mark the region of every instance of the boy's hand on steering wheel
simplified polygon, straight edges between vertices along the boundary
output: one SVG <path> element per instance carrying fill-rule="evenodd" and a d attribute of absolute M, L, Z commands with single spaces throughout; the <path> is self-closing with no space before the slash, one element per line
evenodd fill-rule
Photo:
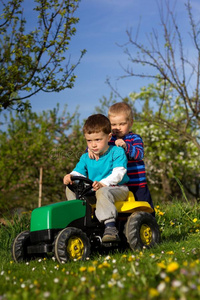
<path fill-rule="evenodd" d="M 96 191 L 102 187 L 106 186 L 106 185 L 100 182 L 96 181 L 94 181 L 92 186 L 94 191 Z"/>
<path fill-rule="evenodd" d="M 72 174 L 68 174 L 64 176 L 63 181 L 63 182 L 65 185 L 72 184 L 71 175 Z"/>

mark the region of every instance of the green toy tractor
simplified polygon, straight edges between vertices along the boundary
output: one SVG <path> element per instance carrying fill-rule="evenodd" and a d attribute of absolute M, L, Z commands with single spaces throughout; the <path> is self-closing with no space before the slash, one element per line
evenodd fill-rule
<path fill-rule="evenodd" d="M 12 244 L 12 256 L 15 262 L 20 262 L 47 256 L 52 255 L 56 258 L 59 263 L 64 263 L 70 260 L 83 260 L 90 256 L 91 251 L 113 248 L 125 248 L 129 247 L 133 250 L 151 247 L 160 242 L 160 234 L 159 227 L 155 219 L 152 215 L 153 210 L 149 203 L 136 201 L 132 193 L 130 191 L 127 201 L 116 202 L 115 204 L 118 212 L 118 216 L 116 222 L 119 233 L 120 241 L 116 242 L 103 243 L 102 238 L 104 231 L 104 225 L 99 222 L 95 216 L 95 194 L 92 190 L 92 181 L 84 177 L 76 176 L 72 176 L 73 184 L 68 186 L 76 195 L 76 200 L 65 201 L 37 208 L 33 210 L 31 216 L 30 231 L 24 231 L 17 235 Z"/>

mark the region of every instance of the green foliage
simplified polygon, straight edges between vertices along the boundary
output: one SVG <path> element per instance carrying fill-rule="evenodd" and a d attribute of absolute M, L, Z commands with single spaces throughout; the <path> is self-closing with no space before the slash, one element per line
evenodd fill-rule
<path fill-rule="evenodd" d="M 158 220 L 159 225 L 162 232 L 162 237 L 163 241 L 168 242 L 169 240 L 174 241 L 187 239 L 187 237 L 200 232 L 200 205 L 196 202 L 192 204 L 181 202 L 174 199 L 169 206 L 169 203 L 155 206 L 155 209 Z"/>
<path fill-rule="evenodd" d="M 79 0 L 53 0 L 45 1 L 41 0 L 29 1 L 29 5 L 22 0 L 10 0 L 1 4 L 0 29 L 0 103 L 0 109 L 5 109 L 9 107 L 15 108 L 20 111 L 25 109 L 27 105 L 25 100 L 40 91 L 47 92 L 58 92 L 67 88 L 72 88 L 76 77 L 74 71 L 86 50 L 82 51 L 78 60 L 75 64 L 70 64 L 70 61 L 66 54 L 68 50 L 71 39 L 75 34 L 76 30 L 75 26 L 80 20 L 74 15 L 79 5 Z M 33 16 L 35 23 L 30 24 L 26 5 L 33 6 Z"/>
<path fill-rule="evenodd" d="M 145 160 L 147 168 L 147 173 L 148 179 L 151 185 L 151 189 L 157 191 L 159 195 L 162 187 L 164 199 L 169 199 L 180 195 L 180 188 L 175 179 L 176 176 L 182 183 L 187 193 L 191 196 L 197 199 L 200 198 L 199 188 L 200 174 L 200 162 L 199 149 L 196 143 L 199 133 L 198 124 L 196 124 L 196 131 L 194 123 L 188 124 L 187 122 L 187 133 L 182 135 L 181 135 L 179 130 L 185 126 L 185 116 L 186 112 L 182 102 L 179 97 L 173 97 L 173 89 L 165 87 L 162 81 L 158 81 L 157 85 L 151 84 L 147 87 L 142 88 L 139 93 L 134 92 L 129 95 L 135 106 L 137 101 L 140 101 L 142 107 L 142 111 L 138 113 L 138 122 L 135 122 L 132 129 L 137 133 L 141 135 L 144 141 L 145 149 Z M 165 99 L 163 99 L 162 109 L 157 111 L 158 106 L 159 108 L 160 97 L 164 88 L 165 88 Z M 187 137 L 189 136 L 193 137 L 193 140 Z M 162 118 L 162 123 L 161 125 L 160 118 Z"/>
<path fill-rule="evenodd" d="M 147 177 L 150 189 L 155 203 L 165 200 L 170 200 L 176 197 L 179 199 L 182 195 L 181 189 L 175 178 L 178 178 L 181 182 L 189 199 L 200 199 L 199 185 L 200 179 L 200 161 L 199 150 L 195 143 L 183 136 L 167 127 L 163 127 L 156 119 L 158 113 L 156 109 L 160 100 L 159 98 L 163 88 L 163 82 L 159 81 L 157 85 L 151 84 L 147 87 L 143 87 L 139 93 L 135 92 L 131 93 L 129 98 L 123 99 L 123 101 L 128 102 L 131 106 L 134 113 L 134 122 L 132 130 L 143 138 L 145 154 L 144 160 L 146 165 Z M 162 117 L 169 124 L 177 122 L 177 127 L 182 125 L 179 121 L 180 114 L 184 116 L 184 109 L 179 98 L 172 100 L 173 93 L 170 87 L 165 93 L 165 100 L 163 103 Z M 117 102 L 112 93 L 109 98 L 103 97 L 100 101 L 100 105 L 95 108 L 97 112 L 108 114 L 108 109 L 112 104 Z M 140 102 L 141 112 L 136 109 L 139 100 Z M 193 128 L 188 127 L 188 131 L 192 134 Z"/>
<path fill-rule="evenodd" d="M 177 135 L 156 125 L 140 121 L 142 122 L 135 122 L 133 126 L 134 131 L 142 136 L 145 148 L 145 160 L 148 180 L 151 186 L 151 189 L 157 191 L 159 195 L 162 188 L 163 193 L 163 197 L 169 200 L 174 197 L 179 197 L 181 190 L 175 179 L 175 177 L 180 179 L 190 198 L 193 197 L 197 199 L 200 197 L 198 188 L 200 176 L 200 168 L 199 153 L 197 147 L 190 141 L 185 142 L 181 141 Z"/>
<path fill-rule="evenodd" d="M 60 115 L 58 105 L 55 109 L 48 111 L 44 111 L 40 114 L 34 113 L 29 109 L 21 113 L 10 113 L 7 131 L 0 131 L 0 149 L 1 153 L 0 162 L 0 210 L 16 207 L 23 207 L 29 209 L 37 206 L 39 185 L 39 171 L 41 167 L 43 168 L 42 193 L 42 198 L 43 204 L 50 201 L 54 202 L 65 199 L 64 187 L 62 181 L 63 177 L 66 173 L 71 171 L 79 159 L 81 155 L 85 150 L 86 146 L 80 128 L 77 111 L 71 117 L 66 108 Z"/>

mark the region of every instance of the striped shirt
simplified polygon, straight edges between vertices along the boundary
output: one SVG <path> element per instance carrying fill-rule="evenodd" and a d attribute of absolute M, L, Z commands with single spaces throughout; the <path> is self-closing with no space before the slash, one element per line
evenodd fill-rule
<path fill-rule="evenodd" d="M 134 188 L 141 188 L 147 185 L 145 167 L 144 160 L 143 162 L 144 153 L 143 142 L 141 136 L 130 132 L 122 138 L 125 142 L 127 147 L 126 155 L 128 160 L 127 169 L 127 175 L 128 175 L 130 179 L 128 183 L 126 184 L 129 188 L 131 191 L 131 187 Z M 113 135 L 109 144 L 114 145 L 116 140 L 116 136 Z"/>

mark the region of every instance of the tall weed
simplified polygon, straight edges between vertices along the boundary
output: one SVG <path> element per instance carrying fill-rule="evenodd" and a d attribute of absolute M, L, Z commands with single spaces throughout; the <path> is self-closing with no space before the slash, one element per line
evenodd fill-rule
<path fill-rule="evenodd" d="M 165 240 L 178 241 L 187 239 L 188 235 L 194 233 L 198 233 L 200 230 L 200 206 L 197 201 L 192 202 L 188 201 L 187 197 L 182 184 L 179 179 L 175 177 L 179 185 L 182 192 L 183 198 L 181 199 L 174 199 L 169 203 L 162 203 L 160 207 L 158 204 L 155 208 L 157 220 L 161 230 L 162 234 L 162 238 L 165 242 Z"/>
<path fill-rule="evenodd" d="M 20 215 L 16 213 L 15 214 L 14 216 L 9 218 L 7 216 L 5 219 L 5 225 L 0 225 L 0 249 L 3 250 L 9 250 L 13 239 L 15 238 L 17 234 L 25 230 L 28 230 L 30 225 L 30 213 L 25 212 Z"/>

